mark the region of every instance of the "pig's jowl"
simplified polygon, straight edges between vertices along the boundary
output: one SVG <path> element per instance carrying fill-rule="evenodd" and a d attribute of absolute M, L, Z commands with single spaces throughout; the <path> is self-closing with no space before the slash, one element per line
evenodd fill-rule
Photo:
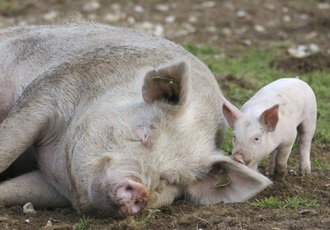
<path fill-rule="evenodd" d="M 82 23 L 47 26 L 35 26 L 0 30 L 0 172 L 20 163 L 15 160 L 24 155 L 28 159 L 35 157 L 38 163 L 37 169 L 0 183 L 0 206 L 22 205 L 30 201 L 38 208 L 52 208 L 72 205 L 80 213 L 95 213 L 111 216 L 124 216 L 134 214 L 145 208 L 155 208 L 170 204 L 174 199 L 183 196 L 190 201 L 208 205 L 220 202 L 242 202 L 255 195 L 271 183 L 267 178 L 224 155 L 219 149 L 224 139 L 225 125 L 222 109 L 223 99 L 218 85 L 209 69 L 195 57 L 176 44 L 162 38 L 138 31 L 97 24 Z"/>

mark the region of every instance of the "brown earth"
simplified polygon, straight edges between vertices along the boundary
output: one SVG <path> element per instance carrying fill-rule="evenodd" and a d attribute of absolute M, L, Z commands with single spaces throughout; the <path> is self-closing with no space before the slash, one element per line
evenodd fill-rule
<path fill-rule="evenodd" d="M 225 52 L 239 55 L 236 50 L 238 46 L 259 47 L 278 47 L 278 57 L 269 64 L 281 69 L 298 74 L 318 70 L 330 72 L 330 6 L 328 1 L 249 0 L 220 0 L 207 2 L 199 0 L 171 0 L 163 1 L 155 0 L 107 1 L 103 0 L 97 1 L 100 5 L 94 9 L 83 9 L 88 0 L 52 0 L 48 1 L 32 0 L 0 0 L 0 27 L 31 24 L 48 24 L 77 12 L 84 18 L 116 25 L 140 28 L 157 32 L 157 24 L 160 34 L 180 44 L 190 43 L 215 45 Z M 123 219 L 102 219 L 94 218 L 89 221 L 89 229 L 330 229 L 330 170 L 314 167 L 311 176 L 301 177 L 297 175 L 298 163 L 291 163 L 289 167 L 285 182 L 277 182 L 246 203 L 228 204 L 220 204 L 212 206 L 201 206 L 178 200 L 171 205 L 157 210 L 147 210 L 136 216 Z M 79 229 L 76 224 L 81 217 L 77 215 L 73 209 L 45 210 L 38 210 L 37 214 L 23 214 L 20 206 L 9 208 L 0 208 L 0 229 L 39 229 L 44 227 L 50 219 L 54 225 L 44 229 Z M 264 208 L 248 205 L 257 200 L 261 200 L 273 196 L 283 201 L 297 197 L 310 200 L 299 204 L 297 208 L 292 207 L 280 208 Z M 316 44 L 320 50 L 317 54 L 303 58 L 294 58 L 286 53 L 287 47 Z M 314 145 L 312 151 L 311 158 L 330 165 L 330 143 L 321 145 Z M 229 81 L 237 81 L 236 76 L 228 75 L 222 80 Z M 297 152 L 291 154 L 292 162 L 297 162 Z M 311 200 L 316 203 L 318 207 L 307 207 Z M 236 82 L 241 87 L 252 87 L 242 82 Z M 165 5 L 162 9 L 159 4 Z"/>

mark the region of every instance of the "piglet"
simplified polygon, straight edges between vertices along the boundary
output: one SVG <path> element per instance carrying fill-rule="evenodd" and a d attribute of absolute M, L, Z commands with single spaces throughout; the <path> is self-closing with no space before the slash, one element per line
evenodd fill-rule
<path fill-rule="evenodd" d="M 224 98 L 223 113 L 229 125 L 233 130 L 233 145 L 232 158 L 241 163 L 245 164 L 249 167 L 256 170 L 260 161 L 270 154 L 271 156 L 266 172 L 270 173 L 274 172 L 274 180 L 283 180 L 287 167 L 287 161 L 298 133 L 299 167 L 300 175 L 310 174 L 311 170 L 310 154 L 312 141 L 315 131 L 317 115 L 317 104 L 315 94 L 309 85 L 303 81 L 297 78 L 285 78 L 274 81 L 261 89 L 249 100 L 244 104 L 240 110 Z"/>

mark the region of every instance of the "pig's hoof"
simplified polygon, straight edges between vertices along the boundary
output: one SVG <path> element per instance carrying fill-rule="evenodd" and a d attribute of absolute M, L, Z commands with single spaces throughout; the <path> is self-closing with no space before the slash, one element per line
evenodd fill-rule
<path fill-rule="evenodd" d="M 285 172 L 279 172 L 275 170 L 273 178 L 273 180 L 279 182 L 283 182 L 285 179 Z"/>
<path fill-rule="evenodd" d="M 124 216 L 131 215 L 138 213 L 140 211 L 145 208 L 145 207 L 148 203 L 150 199 L 148 190 L 143 184 L 129 180 L 117 189 L 116 198 L 117 203 L 119 207 L 120 211 Z"/>
<path fill-rule="evenodd" d="M 309 168 L 303 168 L 305 169 L 300 169 L 299 172 L 300 177 L 301 176 L 305 176 L 310 174 L 311 173 L 311 169 Z"/>

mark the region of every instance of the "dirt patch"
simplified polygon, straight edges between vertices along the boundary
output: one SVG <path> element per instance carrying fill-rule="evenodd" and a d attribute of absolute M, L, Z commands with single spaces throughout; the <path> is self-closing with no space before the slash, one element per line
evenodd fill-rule
<path fill-rule="evenodd" d="M 33 0 L 4 0 L 0 5 L 7 1 L 7 8 L 0 9 L 0 26 L 4 27 L 16 25 L 37 24 L 49 24 L 59 20 L 69 14 L 81 14 L 83 18 L 123 26 L 133 27 L 159 33 L 169 39 L 181 44 L 198 43 L 214 45 L 227 52 L 231 52 L 241 46 L 252 47 L 278 47 L 279 57 L 271 63 L 274 67 L 299 74 L 317 70 L 324 71 L 329 71 L 330 35 L 330 16 L 327 1 L 310 1 L 262 0 L 226 0 L 220 1 L 186 0 L 180 1 L 176 0 L 160 1 L 143 0 L 129 1 L 98 1 L 99 7 L 86 9 L 87 0 L 72 1 L 54 0 L 47 1 Z M 289 165 L 286 182 L 277 182 L 246 203 L 230 204 L 219 204 L 212 206 L 201 206 L 180 200 L 158 210 L 146 210 L 136 216 L 125 219 L 92 219 L 88 222 L 91 229 L 330 229 L 330 170 L 313 167 L 311 176 L 303 177 L 298 176 L 298 165 Z M 23 214 L 20 206 L 9 208 L 0 208 L 0 229 L 39 229 L 45 226 L 50 219 L 60 229 L 78 228 L 77 224 L 81 217 L 72 208 L 53 210 L 38 210 L 38 214 Z M 249 205 L 256 200 L 262 200 L 271 196 L 276 197 L 283 201 L 289 198 L 299 197 L 314 201 L 317 207 L 309 207 L 307 203 L 301 203 L 295 208 L 273 208 L 265 209 Z M 322 52 L 303 58 L 296 58 L 285 56 L 287 47 L 301 45 L 316 44 Z M 328 144 L 313 146 L 311 159 L 330 164 L 330 149 Z M 220 82 L 228 82 L 243 88 L 254 88 L 243 80 L 233 75 L 220 76 L 225 80 Z M 292 153 L 290 158 L 297 160 L 297 153 Z M 227 85 L 221 85 L 225 91 Z"/>
<path fill-rule="evenodd" d="M 316 53 L 316 54 L 302 58 L 289 57 L 280 59 L 273 60 L 269 65 L 283 71 L 292 73 L 299 74 L 316 71 L 330 71 L 330 55 L 328 55 L 321 53 Z"/>

